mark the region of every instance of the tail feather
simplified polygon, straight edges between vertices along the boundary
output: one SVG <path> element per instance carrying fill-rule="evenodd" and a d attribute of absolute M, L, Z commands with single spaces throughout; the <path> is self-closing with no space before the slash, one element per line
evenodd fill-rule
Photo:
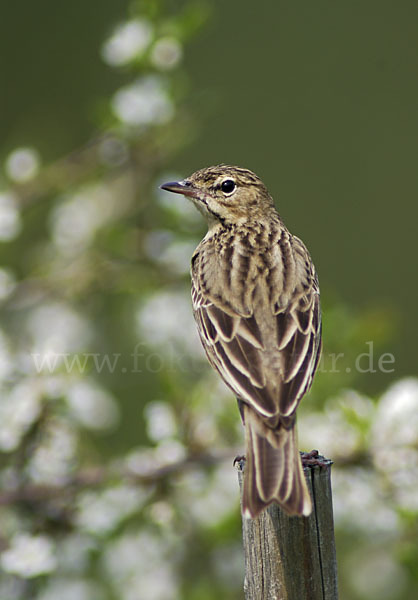
<path fill-rule="evenodd" d="M 272 502 L 277 502 L 288 515 L 308 516 L 313 508 L 303 469 L 298 448 L 296 427 L 294 426 L 289 429 L 281 428 L 278 434 L 266 436 L 256 421 L 258 417 L 248 408 L 245 415 L 246 435 L 246 465 L 244 479 L 243 504 L 243 511 L 245 515 L 255 517 Z"/>

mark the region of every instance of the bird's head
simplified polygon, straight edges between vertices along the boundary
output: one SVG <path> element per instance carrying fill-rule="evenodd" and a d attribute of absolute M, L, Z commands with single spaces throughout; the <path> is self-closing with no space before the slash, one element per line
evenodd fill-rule
<path fill-rule="evenodd" d="M 160 185 L 162 189 L 189 197 L 200 211 L 207 217 L 210 225 L 220 223 L 224 225 L 238 224 L 258 220 L 274 209 L 272 199 L 262 181 L 250 170 L 222 164 L 197 171 L 187 178 L 177 182 L 170 182 Z"/>

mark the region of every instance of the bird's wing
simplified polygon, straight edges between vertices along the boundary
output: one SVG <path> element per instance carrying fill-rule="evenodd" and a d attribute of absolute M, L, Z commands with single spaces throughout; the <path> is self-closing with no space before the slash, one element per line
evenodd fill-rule
<path fill-rule="evenodd" d="M 212 298 L 201 289 L 198 277 L 192 280 L 192 297 L 194 313 L 200 336 L 210 362 L 219 372 L 225 382 L 233 391 L 237 397 L 255 409 L 265 421 L 274 426 L 280 421 L 286 423 L 286 417 L 290 418 L 289 424 L 293 421 L 292 416 L 303 394 L 309 389 L 319 358 L 321 334 L 321 321 L 318 288 L 315 273 L 309 285 L 295 290 L 286 304 L 270 303 L 259 310 L 254 309 L 250 316 L 239 314 L 220 298 Z M 266 297 L 261 293 L 260 298 Z"/>
<path fill-rule="evenodd" d="M 276 315 L 278 344 L 280 355 L 282 379 L 279 400 L 279 411 L 281 415 L 288 416 L 294 412 L 301 398 L 309 389 L 320 357 L 321 345 L 321 317 L 318 291 L 312 289 L 299 297 L 285 310 L 280 312 Z"/>

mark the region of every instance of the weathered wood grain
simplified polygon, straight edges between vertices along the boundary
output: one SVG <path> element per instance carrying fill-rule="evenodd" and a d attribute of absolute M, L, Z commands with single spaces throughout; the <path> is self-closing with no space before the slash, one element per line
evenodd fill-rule
<path fill-rule="evenodd" d="M 330 474 L 332 461 L 319 457 L 326 466 L 313 466 L 305 467 L 305 473 L 313 501 L 313 513 L 308 517 L 289 517 L 275 504 L 271 505 L 256 519 L 243 518 L 243 536 L 245 559 L 245 577 L 244 588 L 246 600 L 338 600 L 337 573 Z M 244 463 L 240 462 L 241 467 L 238 471 L 241 488 L 242 484 Z"/>

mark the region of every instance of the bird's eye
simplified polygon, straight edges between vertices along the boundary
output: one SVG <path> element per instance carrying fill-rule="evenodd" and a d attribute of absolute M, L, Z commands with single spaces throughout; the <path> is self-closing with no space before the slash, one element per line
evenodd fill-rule
<path fill-rule="evenodd" d="M 221 189 L 225 194 L 229 194 L 233 193 L 236 187 L 236 186 L 235 182 L 231 179 L 227 179 L 223 181 L 221 185 Z"/>

